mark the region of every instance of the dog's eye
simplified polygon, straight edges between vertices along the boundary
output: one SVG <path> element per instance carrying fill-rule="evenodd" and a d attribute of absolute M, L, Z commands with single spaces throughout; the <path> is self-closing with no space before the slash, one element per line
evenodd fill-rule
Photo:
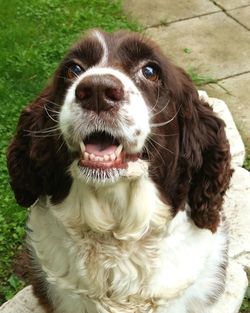
<path fill-rule="evenodd" d="M 66 77 L 69 79 L 73 79 L 77 77 L 85 71 L 77 64 L 74 64 L 69 67 L 68 68 L 66 73 Z"/>
<path fill-rule="evenodd" d="M 145 78 L 151 81 L 157 81 L 159 78 L 159 73 L 157 69 L 153 66 L 151 65 L 147 65 L 142 68 L 142 73 Z"/>

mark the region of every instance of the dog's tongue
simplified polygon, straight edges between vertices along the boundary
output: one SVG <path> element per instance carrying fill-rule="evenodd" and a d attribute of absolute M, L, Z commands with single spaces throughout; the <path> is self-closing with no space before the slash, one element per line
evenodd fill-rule
<path fill-rule="evenodd" d="M 117 147 L 116 145 L 107 145 L 99 143 L 95 143 L 97 144 L 86 144 L 85 147 L 85 151 L 89 153 L 89 154 L 93 154 L 97 156 L 100 156 L 109 155 L 115 152 Z"/>

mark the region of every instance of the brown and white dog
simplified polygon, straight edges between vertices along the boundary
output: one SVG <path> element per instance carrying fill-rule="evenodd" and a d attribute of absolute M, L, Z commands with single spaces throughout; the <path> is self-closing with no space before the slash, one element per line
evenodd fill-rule
<path fill-rule="evenodd" d="M 35 293 L 48 312 L 63 313 L 150 313 L 206 313 L 223 291 L 227 260 L 227 237 L 221 210 L 224 196 L 231 176 L 229 147 L 224 130 L 224 123 L 212 111 L 208 104 L 199 99 L 198 93 L 184 71 L 169 62 L 154 43 L 137 34 L 124 32 L 110 34 L 94 30 L 71 49 L 57 69 L 52 80 L 36 100 L 22 111 L 16 134 L 8 150 L 8 165 L 12 186 L 18 203 L 26 208 L 31 206 L 27 238 L 31 271 L 31 280 Z"/>

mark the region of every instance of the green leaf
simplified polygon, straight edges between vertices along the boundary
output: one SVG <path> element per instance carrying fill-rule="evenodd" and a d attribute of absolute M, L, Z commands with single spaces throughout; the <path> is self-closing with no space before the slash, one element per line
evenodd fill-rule
<path fill-rule="evenodd" d="M 187 54 L 188 54 L 192 53 L 192 49 L 188 48 L 184 48 L 183 51 Z"/>
<path fill-rule="evenodd" d="M 16 290 L 18 289 L 21 284 L 21 283 L 17 277 L 13 274 L 12 274 L 8 280 L 9 284 Z"/>

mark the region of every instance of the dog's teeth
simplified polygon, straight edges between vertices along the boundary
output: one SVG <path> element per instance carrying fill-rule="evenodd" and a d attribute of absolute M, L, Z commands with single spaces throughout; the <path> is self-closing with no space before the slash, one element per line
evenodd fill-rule
<path fill-rule="evenodd" d="M 117 157 L 115 153 L 113 153 L 109 156 L 111 161 L 115 161 Z"/>
<path fill-rule="evenodd" d="M 84 155 L 85 149 L 85 145 L 83 141 L 81 141 L 80 144 L 80 148 L 83 155 Z"/>
<path fill-rule="evenodd" d="M 90 154 L 88 152 L 84 152 L 84 160 L 89 160 L 90 158 Z"/>
<path fill-rule="evenodd" d="M 118 157 L 120 154 L 123 148 L 123 146 L 121 143 L 117 148 L 115 152 L 115 155 Z"/>
<path fill-rule="evenodd" d="M 84 143 L 83 143 L 79 146 L 81 146 L 81 149 L 84 160 L 88 160 L 96 162 L 106 162 L 115 161 L 120 154 L 122 150 L 122 145 L 119 145 L 114 153 L 107 155 L 102 156 L 94 155 L 92 152 L 91 154 L 87 152 L 83 149 L 85 149 Z"/>
<path fill-rule="evenodd" d="M 110 160 L 110 156 L 108 155 L 104 155 L 103 159 L 105 160 L 103 161 L 109 161 Z"/>

